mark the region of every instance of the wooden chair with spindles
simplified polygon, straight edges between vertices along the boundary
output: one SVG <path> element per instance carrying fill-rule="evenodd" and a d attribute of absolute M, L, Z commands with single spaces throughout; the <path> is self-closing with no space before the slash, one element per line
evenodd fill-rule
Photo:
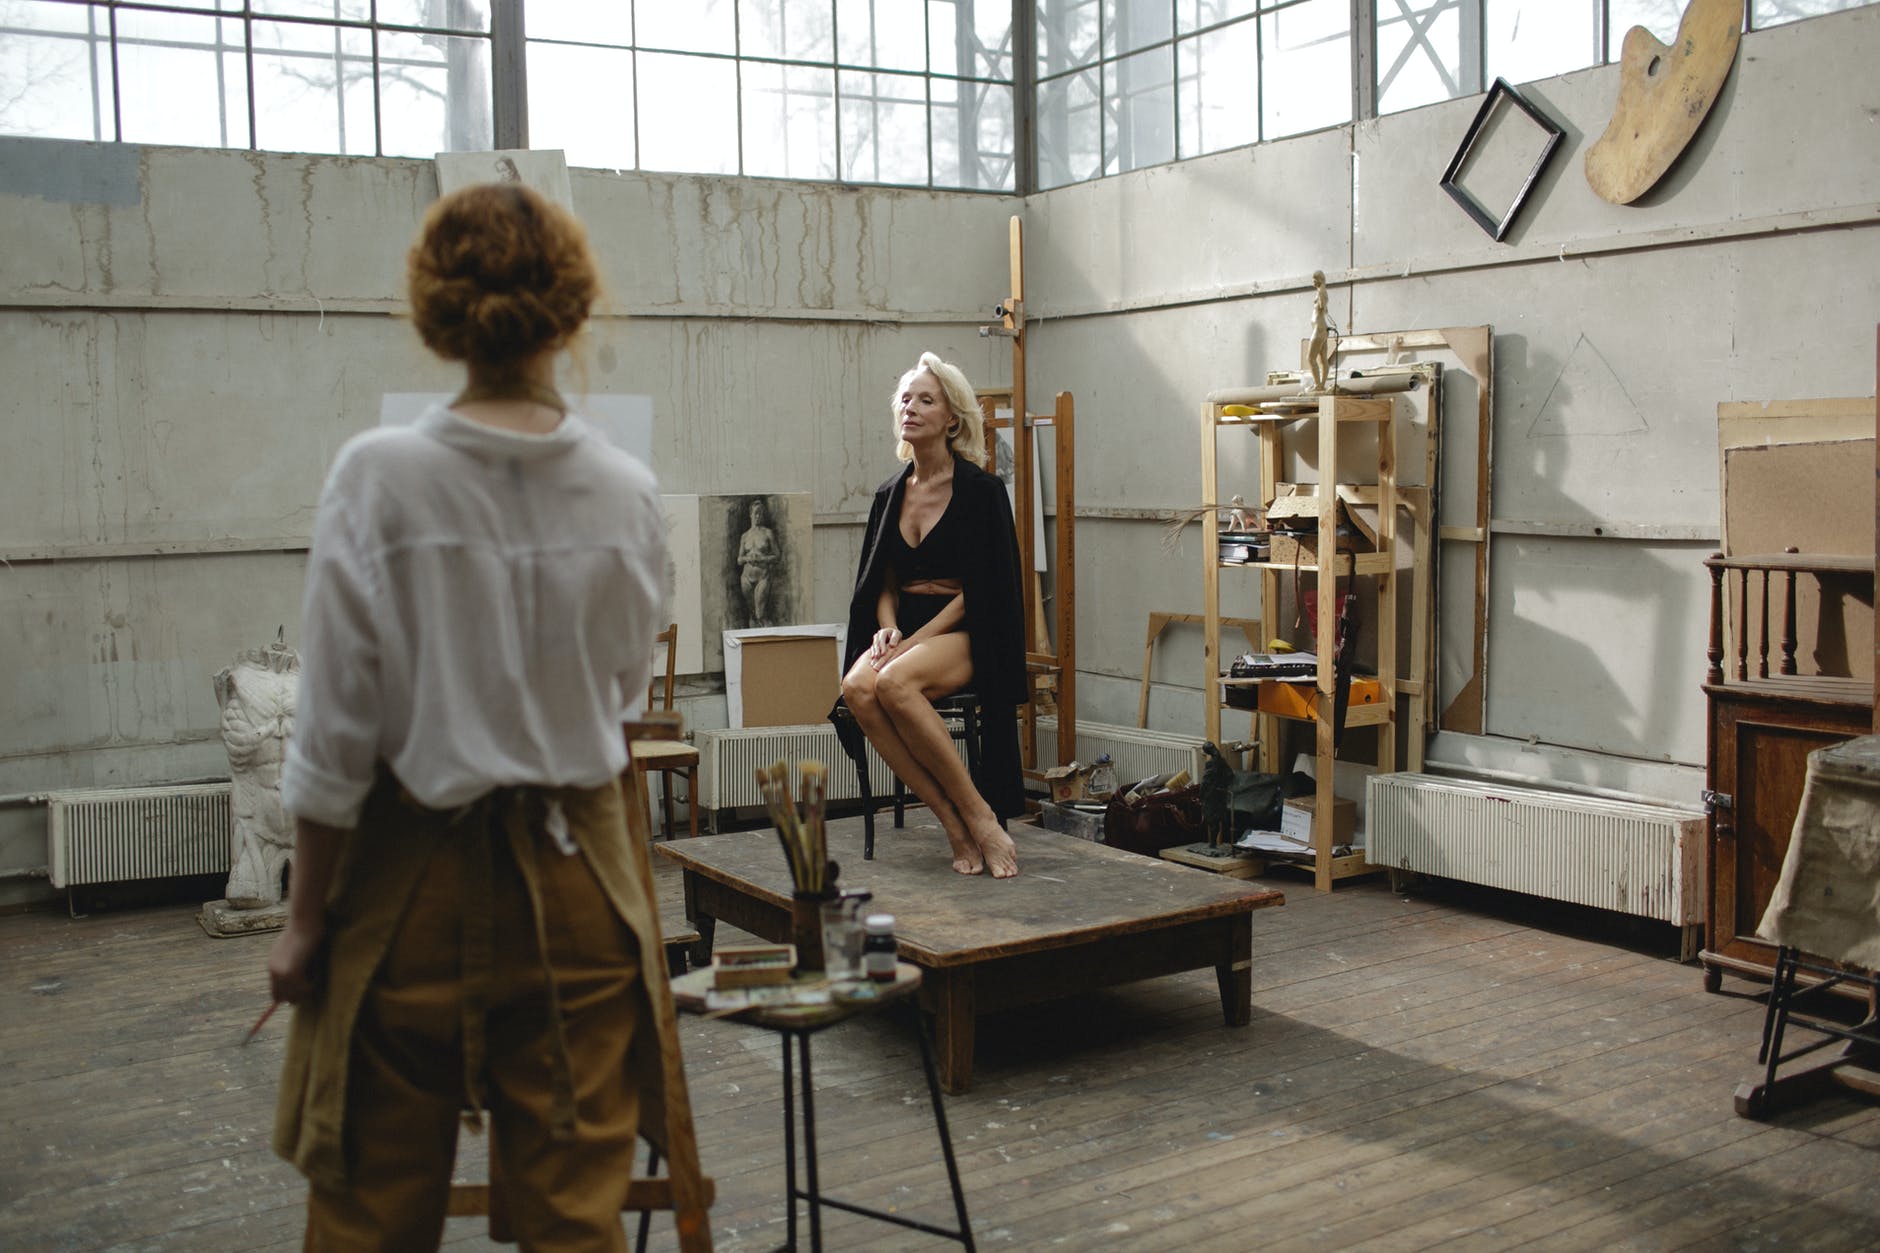
<path fill-rule="evenodd" d="M 636 1249 L 645 1250 L 653 1211 L 671 1211 L 681 1253 L 709 1253 L 712 1247 L 708 1210 L 715 1198 L 715 1181 L 701 1172 L 667 963 L 655 959 L 642 963 L 660 1065 L 656 1084 L 643 1080 L 640 1135 L 650 1148 L 645 1172 L 631 1180 L 623 1210 L 640 1213 Z M 514 1242 L 495 1151 L 489 1153 L 491 1177 L 485 1184 L 452 1184 L 447 1211 L 450 1216 L 487 1216 L 490 1239 L 500 1243 Z M 653 918 L 659 913 L 648 846 L 650 819 L 642 830 L 629 816 L 632 852 Z M 627 770 L 621 780 L 628 815 L 646 813 L 645 780 L 639 771 Z M 673 733 L 670 720 L 626 724 L 629 747 Z M 655 1174 L 663 1161 L 665 1174 Z"/>
<path fill-rule="evenodd" d="M 700 755 L 696 746 L 681 739 L 643 739 L 630 744 L 633 765 L 642 778 L 652 771 L 660 772 L 662 789 L 662 833 L 667 840 L 673 838 L 672 814 L 674 803 L 673 774 L 683 772 L 686 778 L 686 796 L 689 837 L 698 835 L 697 790 Z M 648 692 L 648 710 L 665 713 L 672 712 L 675 688 L 677 624 L 673 623 L 654 638 L 663 646 L 664 662 L 663 680 L 657 665 Z M 649 827 L 651 823 L 650 789 L 644 789 Z"/>

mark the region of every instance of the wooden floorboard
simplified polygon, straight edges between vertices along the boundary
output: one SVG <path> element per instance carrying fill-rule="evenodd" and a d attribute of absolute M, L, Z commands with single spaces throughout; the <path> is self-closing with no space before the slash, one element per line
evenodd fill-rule
<path fill-rule="evenodd" d="M 1397 896 L 1374 878 L 1319 895 L 1298 875 L 1272 874 L 1289 903 L 1254 914 L 1254 1018 L 1247 1028 L 1225 1028 L 1213 973 L 1195 972 L 988 1016 L 979 1026 L 974 1090 L 946 1101 L 978 1241 L 986 1249 L 1860 1249 L 1880 1244 L 1880 1107 L 1845 1094 L 1756 1123 L 1733 1114 L 1733 1087 L 1753 1070 L 1762 1006 L 1752 994 L 1706 995 L 1697 969 L 1670 961 L 1675 932 L 1470 889 Z M 194 923 L 195 904 L 170 904 L 69 919 L 61 912 L 0 917 L 0 1247 L 9 1251 L 297 1249 L 305 1187 L 267 1148 L 286 1015 L 244 1049 L 237 1042 L 265 1004 L 265 937 L 211 940 Z M 819 1036 L 813 1047 L 824 1186 L 832 1195 L 945 1224 L 951 1215 L 914 1041 L 888 1021 L 860 1020 Z M 681 1021 L 702 1159 L 719 1190 L 711 1221 L 721 1250 L 773 1248 L 783 1237 L 779 1042 L 774 1036 L 724 1021 Z M 824 1238 L 829 1249 L 934 1249 L 934 1238 L 831 1212 Z M 451 1220 L 446 1247 L 471 1253 L 492 1249 L 477 1220 Z M 482 1141 L 465 1136 L 458 1173 L 482 1177 Z M 679 913 L 679 878 L 658 858 L 664 906 Z M 943 838 L 918 820 L 883 841 Z M 653 1248 L 675 1248 L 669 1220 L 655 1220 Z M 865 886 L 865 864 L 843 877 Z"/>

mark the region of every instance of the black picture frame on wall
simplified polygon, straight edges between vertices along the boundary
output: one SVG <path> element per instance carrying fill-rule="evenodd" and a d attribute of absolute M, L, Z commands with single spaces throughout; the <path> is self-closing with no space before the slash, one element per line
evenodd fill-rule
<path fill-rule="evenodd" d="M 1498 242 L 1502 241 L 1565 136 L 1563 130 L 1504 80 L 1497 77 L 1439 181 L 1441 186 L 1485 232 Z M 1535 154 L 1523 167 L 1524 154 Z"/>

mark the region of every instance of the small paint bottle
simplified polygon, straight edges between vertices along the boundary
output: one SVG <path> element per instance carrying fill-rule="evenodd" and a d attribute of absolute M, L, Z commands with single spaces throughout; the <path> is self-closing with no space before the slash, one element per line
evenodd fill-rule
<path fill-rule="evenodd" d="M 871 980 L 879 982 L 892 982 L 896 975 L 896 944 L 894 936 L 895 917 L 888 913 L 869 914 L 864 921 L 866 934 L 863 945 L 863 972 Z"/>

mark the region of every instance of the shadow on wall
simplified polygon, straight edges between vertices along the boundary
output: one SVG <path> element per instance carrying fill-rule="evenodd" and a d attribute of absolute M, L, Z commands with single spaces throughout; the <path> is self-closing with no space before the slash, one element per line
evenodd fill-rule
<path fill-rule="evenodd" d="M 1600 536 L 1599 527 L 1622 519 L 1600 516 L 1564 490 L 1570 458 L 1584 455 L 1592 441 L 1628 441 L 1650 431 L 1642 414 L 1619 416 L 1607 430 L 1585 429 L 1608 415 L 1600 397 L 1561 357 L 1534 351 L 1523 335 L 1497 335 L 1497 370 L 1506 377 L 1555 380 L 1538 403 L 1496 415 L 1494 511 L 1498 516 L 1587 528 L 1589 535 L 1495 535 L 1490 563 L 1492 599 L 1504 609 L 1502 633 L 1490 632 L 1489 733 L 1652 760 L 1673 760 L 1666 748 L 1683 728 L 1677 714 L 1683 700 L 1698 701 L 1703 661 L 1702 641 L 1685 629 L 1704 620 L 1705 609 L 1693 600 L 1698 582 L 1673 559 L 1657 555 L 1644 543 Z M 1627 464 L 1624 443 L 1597 454 L 1614 465 Z M 1676 677 L 1687 672 L 1691 682 L 1680 687 Z"/>

